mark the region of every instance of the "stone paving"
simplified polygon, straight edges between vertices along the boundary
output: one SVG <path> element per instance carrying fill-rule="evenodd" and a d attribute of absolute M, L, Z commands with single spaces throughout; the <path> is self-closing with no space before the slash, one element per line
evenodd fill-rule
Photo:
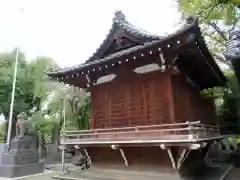
<path fill-rule="evenodd" d="M 117 180 L 115 179 L 122 180 L 144 180 L 148 179 L 155 180 L 175 180 L 179 179 L 179 177 L 175 175 L 163 174 L 160 176 L 156 173 L 150 173 L 136 172 L 122 173 L 121 171 L 117 170 L 102 170 L 100 171 L 96 169 L 91 171 L 87 171 L 83 177 L 79 172 L 71 173 L 72 174 L 61 178 L 61 179 L 84 180 Z M 57 172 L 47 171 L 45 173 L 26 177 L 12 178 L 14 179 L 6 178 L 1 178 L 0 176 L 0 180 L 53 180 L 53 176 L 57 175 Z M 216 179 L 221 180 L 239 180 L 240 178 L 240 169 L 238 168 L 232 168 L 230 172 L 226 177 L 226 178 L 222 179 L 219 177 Z M 208 179 L 203 179 L 206 180 L 214 180 L 211 178 L 206 178 Z M 196 180 L 198 179 L 193 179 Z"/>
<path fill-rule="evenodd" d="M 240 178 L 240 168 L 234 168 L 236 167 L 232 168 L 232 169 L 229 173 L 224 180 L 239 180 Z"/>
<path fill-rule="evenodd" d="M 0 177 L 0 180 L 52 180 L 52 176 L 53 176 L 57 173 L 50 171 L 46 171 L 46 172 L 39 174 L 31 175 L 23 177 L 11 178 Z"/>
<path fill-rule="evenodd" d="M 145 179 L 154 180 L 182 180 L 178 175 L 177 173 L 163 172 L 157 172 L 159 173 L 153 172 L 135 171 L 131 170 L 129 171 L 118 169 L 119 170 L 96 168 L 97 167 L 88 170 L 82 173 L 79 172 L 79 170 L 73 170 L 70 166 L 69 169 L 72 172 L 64 176 L 62 176 L 58 175 L 58 179 L 76 179 L 81 180 L 79 179 L 96 180 L 147 180 Z M 208 173 L 207 177 L 195 178 L 186 178 L 186 180 L 198 180 L 196 179 L 203 180 L 221 180 L 221 177 L 229 166 L 224 167 L 226 168 L 211 168 L 213 169 L 208 171 L 212 174 L 210 176 Z M 60 167 L 55 167 L 55 171 L 60 171 Z"/>

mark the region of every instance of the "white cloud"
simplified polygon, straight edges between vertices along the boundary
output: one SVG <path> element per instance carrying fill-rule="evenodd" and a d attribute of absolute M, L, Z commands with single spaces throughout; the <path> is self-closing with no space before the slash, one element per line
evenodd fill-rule
<path fill-rule="evenodd" d="M 170 0 L 166 1 L 161 0 L 141 0 L 143 1 L 117 0 L 90 0 L 86 1 L 74 0 L 0 0 L 0 51 L 10 50 L 18 45 L 26 52 L 28 58 L 33 58 L 42 55 L 53 57 L 61 66 L 70 66 L 84 62 L 95 50 L 100 44 L 105 37 L 111 27 L 114 11 L 118 10 L 122 10 L 125 14 L 128 20 L 138 27 L 153 33 L 161 35 L 165 32 L 173 31 L 173 27 L 179 20 L 179 16 L 177 8 L 172 6 L 174 1 Z"/>

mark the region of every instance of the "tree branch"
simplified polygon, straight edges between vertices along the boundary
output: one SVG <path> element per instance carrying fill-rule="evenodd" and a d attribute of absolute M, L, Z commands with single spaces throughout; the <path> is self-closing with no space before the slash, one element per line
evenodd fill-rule
<path fill-rule="evenodd" d="M 219 33 L 220 36 L 226 41 L 230 40 L 226 37 L 226 36 L 222 30 L 221 32 L 221 30 L 216 24 L 216 23 L 211 22 L 207 23 L 218 33 Z"/>
<path fill-rule="evenodd" d="M 220 62 L 227 66 L 231 69 L 233 69 L 232 64 L 230 62 L 226 61 L 224 57 L 221 55 L 215 52 L 212 52 L 213 57 L 214 57 Z"/>
<path fill-rule="evenodd" d="M 235 28 L 237 24 L 240 19 L 240 16 L 239 16 L 235 19 L 235 23 L 234 21 L 232 28 L 228 31 L 233 31 Z"/>
<path fill-rule="evenodd" d="M 224 46 L 226 46 L 225 42 L 222 41 L 218 39 L 212 37 L 215 37 L 213 36 L 212 36 L 207 33 L 203 33 L 204 36 L 207 36 L 212 40 L 216 41 Z"/>
<path fill-rule="evenodd" d="M 205 21 L 212 12 L 214 9 L 215 8 L 219 5 L 218 1 L 217 3 L 211 6 L 210 5 L 210 9 L 207 14 L 202 20 L 202 22 Z M 202 10 L 199 12 L 201 13 L 204 11 Z M 199 14 L 198 13 L 198 15 L 199 15 Z"/>

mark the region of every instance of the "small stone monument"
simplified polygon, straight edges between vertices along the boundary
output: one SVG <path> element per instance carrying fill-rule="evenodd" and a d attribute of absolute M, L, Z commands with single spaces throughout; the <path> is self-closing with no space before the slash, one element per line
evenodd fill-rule
<path fill-rule="evenodd" d="M 42 173 L 44 170 L 44 164 L 41 162 L 39 162 L 38 143 L 37 137 L 36 133 L 32 133 L 33 127 L 29 122 L 25 113 L 22 113 L 18 115 L 18 117 L 16 127 L 16 136 L 11 140 L 9 148 L 4 150 L 4 152 L 2 156 L 2 162 L 0 165 L 0 177 L 17 177 L 35 174 L 38 173 Z"/>

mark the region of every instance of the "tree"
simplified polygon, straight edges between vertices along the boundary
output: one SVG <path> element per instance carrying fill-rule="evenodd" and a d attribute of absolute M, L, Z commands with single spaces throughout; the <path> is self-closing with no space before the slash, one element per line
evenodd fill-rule
<path fill-rule="evenodd" d="M 187 15 L 193 15 L 198 17 L 203 34 L 211 52 L 214 57 L 224 66 L 229 69 L 232 69 L 232 66 L 230 62 L 226 60 L 222 54 L 226 47 L 226 43 L 229 39 L 230 32 L 231 32 L 237 28 L 239 28 L 238 25 L 240 18 L 239 10 L 236 5 L 237 1 L 223 0 L 222 1 L 216 0 L 209 0 L 205 1 L 201 0 L 179 0 L 179 8 L 182 13 L 183 18 Z"/>
<path fill-rule="evenodd" d="M 33 114 L 34 112 L 39 111 L 41 106 L 41 102 L 44 97 L 41 95 L 45 94 L 39 92 L 48 92 L 50 87 L 45 84 L 49 82 L 45 73 L 48 68 L 53 67 L 55 64 L 53 60 L 49 58 L 38 58 L 32 61 L 26 61 L 24 54 L 21 52 L 19 56 L 19 60 L 17 76 L 16 83 L 15 98 L 13 112 L 13 119 L 11 137 L 15 136 L 15 128 L 17 116 L 20 112 L 25 112 L 29 115 Z M 8 125 L 8 121 L 10 108 L 12 87 L 13 77 L 13 71 L 14 71 L 13 67 L 15 60 L 16 52 L 14 51 L 12 52 L 0 54 L 0 103 L 1 101 L 0 108 L 0 112 L 4 115 L 6 122 L 7 127 Z"/>
<path fill-rule="evenodd" d="M 55 142 L 58 141 L 58 136 L 59 138 L 61 127 L 62 129 L 63 121 L 63 116 L 65 116 L 66 120 L 66 126 L 71 129 L 89 129 L 90 117 L 90 104 L 91 106 L 89 95 L 84 91 L 83 90 L 76 87 L 71 87 L 66 85 L 60 84 L 57 85 L 57 87 L 48 98 L 48 101 L 46 101 L 46 107 L 45 111 L 47 111 L 50 117 L 51 116 L 58 117 L 59 121 L 55 125 L 53 129 L 53 138 Z M 63 108 L 65 108 L 65 114 L 63 114 Z"/>
<path fill-rule="evenodd" d="M 45 139 L 49 139 L 54 134 L 55 139 L 59 138 L 59 133 L 63 123 L 63 114 L 62 116 L 63 108 L 63 104 L 65 105 L 66 111 L 67 126 L 75 129 L 84 129 L 89 128 L 90 112 L 90 100 L 88 95 L 81 89 L 72 87 L 56 82 L 49 80 L 46 71 L 50 69 L 58 68 L 53 59 L 45 57 L 39 57 L 31 61 L 27 61 L 23 53 L 20 53 L 17 77 L 13 116 L 13 125 L 11 137 L 15 135 L 15 127 L 17 115 L 22 112 L 26 112 L 35 126 L 38 133 Z M 8 127 L 9 110 L 10 106 L 13 75 L 13 66 L 15 62 L 15 51 L 12 52 L 0 54 L 0 111 L 4 116 Z"/>
<path fill-rule="evenodd" d="M 226 42 L 229 41 L 231 32 L 239 28 L 238 24 L 239 24 L 240 17 L 238 4 L 240 3 L 239 1 L 224 0 L 220 1 L 214 0 L 209 0 L 205 1 L 201 0 L 179 0 L 179 8 L 182 13 L 182 17 L 193 15 L 198 17 L 200 26 L 202 30 L 202 33 L 209 48 L 213 56 L 218 61 L 220 65 L 225 71 L 225 73 L 228 78 L 228 86 L 224 88 L 217 88 L 209 90 L 205 90 L 204 94 L 205 93 L 213 95 L 219 99 L 223 103 L 218 103 L 219 105 L 217 109 L 219 117 L 222 121 L 226 121 L 226 119 L 229 123 L 231 119 L 234 125 L 239 123 L 236 117 L 239 116 L 240 118 L 239 99 L 240 95 L 239 88 L 236 78 L 233 72 L 233 68 L 231 62 L 224 58 L 223 52 L 226 48 Z"/>

